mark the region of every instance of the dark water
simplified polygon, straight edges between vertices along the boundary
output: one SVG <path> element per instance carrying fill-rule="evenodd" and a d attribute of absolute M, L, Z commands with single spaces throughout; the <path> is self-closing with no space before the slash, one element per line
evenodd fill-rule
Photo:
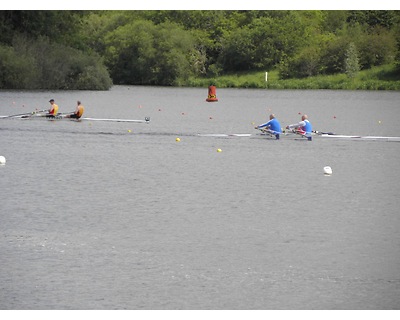
<path fill-rule="evenodd" d="M 400 119 L 399 92 L 285 91 L 217 89 L 218 103 L 206 103 L 207 89 L 186 89 L 143 87 L 115 87 L 108 92 L 0 92 L 0 114 L 5 115 L 46 108 L 48 99 L 54 98 L 63 112 L 72 111 L 78 98 L 86 106 L 86 117 L 143 119 L 150 115 L 151 124 L 25 120 L 0 119 L 0 152 L 8 161 L 0 169 L 0 309 L 352 309 L 400 309 L 400 216 L 399 183 L 400 143 L 394 142 L 315 139 L 311 142 L 289 140 L 271 141 L 256 135 L 255 125 L 266 121 L 269 113 L 274 112 L 283 125 L 299 121 L 299 113 L 307 113 L 316 130 L 359 135 L 399 136 L 397 125 Z M 252 133 L 252 137 L 198 137 L 197 133 Z M 323 176 L 323 166 L 332 166 L 333 176 Z"/>

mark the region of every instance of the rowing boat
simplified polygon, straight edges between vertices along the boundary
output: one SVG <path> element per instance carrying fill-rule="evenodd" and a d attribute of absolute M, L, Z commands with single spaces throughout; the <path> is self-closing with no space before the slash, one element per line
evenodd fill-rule
<path fill-rule="evenodd" d="M 288 131 L 280 133 L 280 139 L 285 140 L 297 140 L 310 141 L 315 138 L 321 138 L 349 140 L 379 141 L 391 141 L 400 142 L 400 137 L 378 136 L 368 136 L 346 135 L 337 134 L 330 132 L 323 132 L 313 131 L 311 134 L 312 139 L 310 140 L 307 136 L 297 133 L 291 131 Z M 239 137 L 251 137 L 260 136 L 264 139 L 273 140 L 277 140 L 275 134 L 268 132 L 264 130 L 260 130 L 261 132 L 254 135 L 250 133 L 225 133 L 227 134 L 219 133 L 198 133 L 197 136 L 202 137 L 228 138 Z"/>
<path fill-rule="evenodd" d="M 351 135 L 347 135 L 337 134 L 330 132 L 325 132 L 313 131 L 311 134 L 311 139 L 304 135 L 299 133 L 290 131 L 287 131 L 280 134 L 280 138 L 286 139 L 305 140 L 303 141 L 311 140 L 315 137 L 320 138 L 351 140 L 376 141 L 391 141 L 400 142 L 400 137 L 378 136 L 371 136 Z M 263 131 L 258 135 L 271 139 L 276 140 L 276 136 L 268 132 Z"/>
<path fill-rule="evenodd" d="M 270 139 L 277 140 L 278 140 L 283 137 L 285 139 L 306 140 L 311 141 L 313 136 L 313 134 L 303 134 L 296 131 L 284 131 L 280 133 L 266 129 L 261 128 L 260 131 L 259 135 L 264 136 Z"/>
<path fill-rule="evenodd" d="M 235 133 L 231 134 L 198 134 L 198 136 L 203 137 L 249 137 L 253 134 L 249 134 L 245 133 L 246 134 L 240 133 Z"/>
<path fill-rule="evenodd" d="M 96 121 L 100 121 L 117 122 L 122 122 L 145 123 L 149 123 L 150 121 L 150 117 L 145 117 L 145 119 L 143 120 L 126 119 L 122 119 L 98 118 L 81 118 L 78 120 Z"/>
<path fill-rule="evenodd" d="M 374 141 L 389 141 L 400 142 L 400 137 L 380 136 L 343 135 L 330 132 L 313 131 L 310 135 L 306 135 L 293 131 L 285 131 L 280 134 L 280 139 L 287 140 L 297 140 L 310 141 L 315 137 L 333 139 L 353 140 Z M 145 117 L 145 120 L 110 118 L 101 118 L 83 117 L 79 119 L 74 118 L 70 118 L 71 113 L 65 114 L 61 113 L 56 116 L 49 116 L 43 113 L 46 110 L 36 111 L 36 112 L 21 114 L 6 116 L 0 116 L 0 119 L 14 119 L 29 120 L 33 119 L 56 120 L 68 120 L 80 122 L 81 121 L 95 121 L 116 122 L 139 123 L 150 123 L 150 117 Z M 233 137 L 253 137 L 254 135 L 250 133 L 203 133 L 205 134 L 198 133 L 197 136 L 202 137 L 230 138 Z M 261 131 L 255 135 L 261 136 L 266 139 L 276 140 L 276 133 L 263 129 L 258 129 Z"/>
<path fill-rule="evenodd" d="M 71 113 L 65 114 L 59 114 L 55 116 L 51 116 L 44 114 L 36 113 L 31 114 L 24 114 L 12 116 L 0 116 L 0 119 L 12 119 L 31 120 L 35 119 L 52 120 L 60 120 L 83 121 L 97 121 L 118 122 L 141 123 L 150 123 L 150 117 L 145 117 L 145 120 L 127 119 L 103 118 L 82 117 L 78 119 L 70 117 Z"/>
<path fill-rule="evenodd" d="M 400 142 L 400 137 L 379 136 L 361 136 L 341 135 L 331 135 L 321 134 L 323 135 L 318 135 L 323 138 L 342 139 L 355 140 L 374 141 L 391 141 Z"/>

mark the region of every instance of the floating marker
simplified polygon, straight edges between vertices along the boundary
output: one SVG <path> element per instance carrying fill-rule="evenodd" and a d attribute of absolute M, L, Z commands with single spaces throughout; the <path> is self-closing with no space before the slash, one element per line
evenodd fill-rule
<path fill-rule="evenodd" d="M 219 148 L 218 147 L 217 152 L 221 152 L 223 151 Z"/>
<path fill-rule="evenodd" d="M 4 156 L 0 156 L 0 165 L 5 165 L 6 163 L 6 158 Z"/>
<path fill-rule="evenodd" d="M 180 138 L 178 136 L 176 139 L 176 142 L 180 142 Z"/>
<path fill-rule="evenodd" d="M 323 168 L 324 174 L 325 175 L 332 175 L 332 170 L 330 166 L 326 166 Z"/>
<path fill-rule="evenodd" d="M 216 86 L 212 85 L 208 87 L 208 96 L 206 100 L 208 102 L 217 102 L 218 100 L 216 94 Z"/>
<path fill-rule="evenodd" d="M 131 131 L 132 130 L 128 129 L 128 133 L 131 133 Z"/>

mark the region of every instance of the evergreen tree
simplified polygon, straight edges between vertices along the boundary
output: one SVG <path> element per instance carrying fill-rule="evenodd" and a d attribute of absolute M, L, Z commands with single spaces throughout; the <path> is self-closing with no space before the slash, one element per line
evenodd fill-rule
<path fill-rule="evenodd" d="M 351 42 L 348 47 L 345 56 L 345 71 L 346 75 L 350 78 L 354 78 L 360 69 L 357 51 L 357 49 L 354 43 L 352 42 Z"/>

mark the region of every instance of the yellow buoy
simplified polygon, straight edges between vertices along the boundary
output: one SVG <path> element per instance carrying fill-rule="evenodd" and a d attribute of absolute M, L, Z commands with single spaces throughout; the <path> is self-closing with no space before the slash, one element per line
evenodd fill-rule
<path fill-rule="evenodd" d="M 176 142 L 180 142 L 180 138 L 178 136 L 176 139 Z"/>
<path fill-rule="evenodd" d="M 219 148 L 218 147 L 217 152 L 221 152 L 223 151 Z"/>
<path fill-rule="evenodd" d="M 131 133 L 131 130 L 129 128 L 128 133 Z"/>

